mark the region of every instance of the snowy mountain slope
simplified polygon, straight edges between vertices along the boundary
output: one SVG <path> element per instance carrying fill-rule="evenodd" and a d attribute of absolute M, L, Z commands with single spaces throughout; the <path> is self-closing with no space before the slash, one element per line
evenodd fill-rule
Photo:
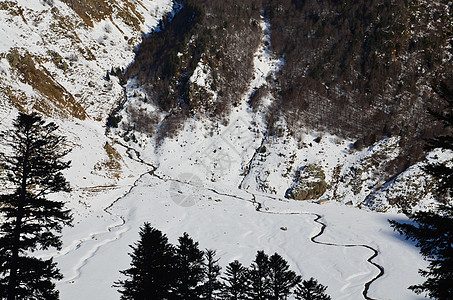
<path fill-rule="evenodd" d="M 3 32 L 0 44 L 0 71 L 2 75 L 0 81 L 2 106 L 15 106 L 26 110 L 34 109 L 51 116 L 84 118 L 89 117 L 102 121 L 110 111 L 115 101 L 122 97 L 122 89 L 115 77 L 110 81 L 105 80 L 106 73 L 114 67 L 125 68 L 134 58 L 133 50 L 140 40 L 142 35 L 151 31 L 161 17 L 171 10 L 172 1 L 152 1 L 138 0 L 131 10 L 129 1 L 112 1 L 107 4 L 109 12 L 98 18 L 93 15 L 94 20 L 84 19 L 62 1 L 35 1 L 21 0 L 16 2 L 0 1 L 0 32 Z M 127 22 L 138 18 L 139 22 Z"/>
<path fill-rule="evenodd" d="M 263 40 L 254 57 L 254 78 L 239 105 L 233 109 L 225 123 L 196 116 L 186 121 L 175 137 L 162 140 L 132 129 L 128 122 L 133 111 L 156 116 L 158 128 L 167 115 L 145 98 L 143 90 L 132 79 L 126 86 L 127 101 L 121 111 L 122 123 L 106 135 L 105 121 L 109 112 L 124 96 L 118 77 L 104 78 L 111 67 L 125 67 L 133 60 L 133 49 L 142 33 L 115 17 L 95 21 L 92 28 L 75 12 L 62 2 L 35 2 L 20 0 L 16 7 L 0 0 L 1 15 L 0 30 L 9 34 L 0 44 L 1 102 L 0 129 L 8 128 L 16 110 L 11 103 L 24 109 L 41 111 L 59 124 L 61 134 L 66 135 L 73 150 L 68 157 L 73 163 L 66 175 L 74 188 L 70 194 L 53 195 L 67 202 L 74 214 L 74 227 L 63 229 L 63 250 L 38 253 L 44 257 L 54 256 L 65 277 L 58 285 L 62 299 L 119 299 L 119 294 L 111 286 L 120 276 L 118 271 L 129 266 L 129 245 L 138 240 L 138 230 L 145 220 L 165 232 L 174 244 L 185 230 L 200 243 L 200 247 L 217 249 L 223 267 L 235 258 L 248 265 L 259 249 L 270 253 L 277 252 L 290 261 L 292 267 L 307 279 L 312 276 L 328 287 L 333 299 L 362 299 L 366 283 L 370 283 L 368 296 L 374 299 L 419 299 L 405 288 L 422 280 L 416 269 L 426 266 L 415 247 L 392 232 L 386 220 L 390 218 L 405 220 L 403 215 L 395 214 L 399 207 L 392 207 L 391 198 L 405 197 L 407 190 L 402 189 L 420 172 L 418 165 L 390 181 L 381 177 L 375 166 L 398 153 L 398 137 L 385 139 L 369 149 L 353 150 L 351 142 L 323 132 L 300 131 L 297 135 L 287 130 L 284 121 L 278 120 L 274 126 L 282 128 L 279 137 L 269 135 L 266 113 L 278 102 L 266 93 L 259 108 L 252 109 L 247 103 L 254 91 L 263 86 L 285 62 L 269 53 L 269 27 L 262 19 Z M 285 200 L 286 191 L 293 186 L 301 170 L 310 164 L 320 167 L 324 172 L 327 189 L 320 199 L 331 199 L 330 203 L 321 206 L 308 201 Z M 171 10 L 171 1 L 138 1 L 136 8 L 145 18 L 141 26 L 142 32 L 149 32 L 163 14 Z M 25 80 L 27 74 L 44 74 L 73 106 L 57 106 L 34 81 Z M 211 70 L 201 62 L 190 82 L 208 87 Z M 426 199 L 417 207 L 429 206 L 433 197 L 428 190 L 416 195 Z M 374 252 L 368 247 L 376 249 L 378 255 L 371 261 L 384 268 L 384 274 L 375 280 L 380 270 L 368 261 Z M 389 212 L 383 214 L 344 205 L 350 201 L 356 206 Z M 322 215 L 320 221 L 327 226 L 322 235 L 312 240 L 321 230 L 316 214 Z M 32 71 L 22 66 L 21 60 L 37 62 Z M 418 176 L 419 185 L 430 184 L 423 176 Z M 440 159 L 449 160 L 452 155 L 446 154 Z M 82 115 L 72 114 L 79 107 Z M 325 246 L 314 241 L 335 244 Z"/>
<path fill-rule="evenodd" d="M 68 157 L 73 163 L 68 175 L 75 192 L 81 194 L 80 203 L 88 203 L 104 190 L 127 190 L 137 175 L 134 169 L 139 167 L 131 164 L 122 148 L 105 136 L 107 117 L 116 102 L 123 98 L 123 88 L 120 84 L 120 79 L 112 75 L 109 81 L 106 73 L 113 68 L 125 68 L 134 58 L 134 48 L 140 41 L 143 35 L 150 32 L 164 15 L 172 10 L 173 2 L 164 0 L 155 1 L 139 0 L 133 5 L 128 1 L 101 1 L 97 5 L 104 5 L 105 13 L 101 16 L 92 15 L 89 19 L 83 12 L 83 6 L 68 6 L 68 1 L 37 1 L 22 0 L 14 2 L 0 0 L 0 32 L 5 32 L 0 43 L 0 131 L 11 127 L 11 123 L 18 110 L 27 111 L 38 111 L 60 125 L 60 133 L 68 137 L 69 146 L 73 151 Z"/>
<path fill-rule="evenodd" d="M 189 169 L 203 180 L 215 182 L 224 181 L 233 182 L 243 189 L 271 193 L 283 197 L 295 186 L 300 185 L 297 181 L 302 170 L 308 166 L 318 169 L 322 172 L 326 186 L 315 198 L 326 198 L 380 211 L 393 210 L 410 210 L 420 201 L 419 207 L 430 207 L 434 200 L 431 192 L 433 185 L 419 167 L 427 162 L 423 161 L 406 170 L 411 175 L 414 169 L 419 170 L 418 176 L 404 175 L 405 171 L 396 177 L 401 187 L 416 179 L 412 186 L 424 186 L 412 200 L 405 201 L 405 190 L 392 183 L 394 179 L 385 171 L 398 161 L 402 149 L 399 136 L 385 138 L 371 146 L 360 150 L 353 146 L 355 140 L 349 140 L 324 132 L 315 132 L 302 128 L 295 132 L 289 129 L 284 118 L 276 114 L 271 129 L 269 117 L 278 105 L 278 100 L 274 99 L 271 93 L 261 93 L 258 105 L 251 104 L 254 93 L 266 86 L 284 64 L 284 60 L 276 58 L 269 50 L 270 36 L 269 25 L 263 17 L 260 24 L 262 31 L 262 44 L 257 48 L 254 58 L 254 72 L 248 90 L 243 96 L 238 106 L 232 109 L 226 121 L 205 118 L 202 113 L 196 114 L 194 118 L 182 122 L 178 120 L 173 124 L 166 119 L 172 114 L 160 110 L 152 99 L 146 99 L 147 95 L 143 87 L 134 79 L 130 80 L 126 87 L 128 100 L 119 114 L 121 121 L 118 128 L 113 130 L 113 135 L 122 136 L 124 141 L 143 152 L 144 158 L 159 167 L 158 172 L 171 178 L 176 178 L 181 174 L 181 170 Z M 194 91 L 202 89 L 215 98 L 216 93 L 211 88 L 213 70 L 201 59 L 190 80 Z M 160 132 L 173 125 L 180 128 L 173 137 L 162 140 Z M 188 152 L 189 160 L 184 158 Z M 138 114 L 140 122 L 136 121 Z M 444 155 L 444 160 L 450 158 Z M 311 191 L 302 191 L 306 194 Z"/>

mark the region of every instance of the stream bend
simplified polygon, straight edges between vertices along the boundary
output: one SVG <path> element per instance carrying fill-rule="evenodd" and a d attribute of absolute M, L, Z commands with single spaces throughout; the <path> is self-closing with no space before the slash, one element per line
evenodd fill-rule
<path fill-rule="evenodd" d="M 317 238 L 321 236 L 324 232 L 327 226 L 327 225 L 319 220 L 323 217 L 321 215 L 314 213 L 309 213 L 317 217 L 313 221 L 321 225 L 321 228 L 319 233 L 311 237 L 311 241 L 314 243 L 324 245 L 342 247 L 362 247 L 371 250 L 374 254 L 368 258 L 367 261 L 379 270 L 379 274 L 378 274 L 373 278 L 369 281 L 365 283 L 363 292 L 362 293 L 365 299 L 370 300 L 375 300 L 375 298 L 371 298 L 368 294 L 369 289 L 372 283 L 376 281 L 376 280 L 384 275 L 384 268 L 380 265 L 374 262 L 373 263 L 373 259 L 379 255 L 379 251 L 369 245 L 363 244 L 340 244 L 318 241 Z"/>
<path fill-rule="evenodd" d="M 379 272 L 376 276 L 364 284 L 364 288 L 362 294 L 365 299 L 370 300 L 377 300 L 368 295 L 370 286 L 378 279 L 383 276 L 385 272 L 383 267 L 372 260 L 380 254 L 378 250 L 366 244 L 341 244 L 319 241 L 318 238 L 322 236 L 327 226 L 326 224 L 321 221 L 322 216 L 316 213 L 308 212 L 293 212 L 281 213 L 262 210 L 262 204 L 256 200 L 256 195 L 246 190 L 242 190 L 252 195 L 252 199 L 248 199 L 235 195 L 220 192 L 212 188 L 206 188 L 207 190 L 219 195 L 225 196 L 236 199 L 250 202 L 254 205 L 257 212 L 269 214 L 282 214 L 291 215 L 300 214 L 311 215 L 315 217 L 314 222 L 315 222 L 321 225 L 320 231 L 309 239 L 316 244 L 338 247 L 343 247 L 347 248 L 358 247 L 365 248 L 371 250 L 373 254 L 367 259 L 367 262 L 377 268 Z M 104 209 L 106 213 L 110 214 L 109 209 L 132 191 L 143 176 L 150 175 L 162 181 L 175 181 L 184 184 L 191 185 L 191 183 L 181 181 L 177 179 L 169 178 L 163 178 L 155 173 L 157 167 L 147 162 L 142 159 L 139 152 L 131 147 L 117 142 L 120 145 L 126 148 L 129 158 L 130 158 L 151 168 L 152 169 L 142 174 L 135 182 L 128 192 L 114 201 L 107 207 Z M 121 224 L 114 227 L 122 227 L 125 223 L 123 216 L 117 216 L 124 222 Z M 274 200 L 282 201 L 283 200 L 275 197 L 267 196 Z M 112 227 L 108 229 L 111 231 Z"/>

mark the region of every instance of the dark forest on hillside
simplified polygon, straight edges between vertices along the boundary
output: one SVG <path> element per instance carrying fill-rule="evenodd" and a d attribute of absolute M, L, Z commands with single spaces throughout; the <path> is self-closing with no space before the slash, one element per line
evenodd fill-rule
<path fill-rule="evenodd" d="M 356 1 L 352 2 L 328 1 L 271 1 L 265 11 L 271 21 L 272 31 L 272 48 L 277 55 L 286 57 L 286 64 L 279 74 L 279 93 L 286 119 L 295 128 L 303 125 L 327 130 L 340 135 L 359 138 L 368 146 L 381 136 L 401 135 L 408 144 L 405 148 L 410 151 L 418 139 L 430 137 L 442 127 L 432 127 L 432 119 L 427 113 L 427 109 L 440 110 L 439 100 L 432 88 L 452 72 L 450 41 L 452 37 L 451 10 L 446 1 L 436 4 L 425 4 L 421 1 Z"/>
<path fill-rule="evenodd" d="M 182 118 L 196 112 L 200 112 L 210 118 L 221 118 L 227 116 L 231 108 L 238 104 L 252 76 L 253 68 L 253 55 L 261 40 L 261 30 L 258 25 L 262 9 L 261 1 L 221 1 L 189 0 L 181 2 L 183 6 L 173 18 L 169 15 L 161 21 L 156 31 L 144 39 L 137 51 L 135 62 L 126 70 L 126 78 L 132 78 L 137 77 L 140 84 L 144 87 L 148 94 L 148 98 L 155 102 L 163 111 L 173 111 L 164 122 L 164 127 L 169 135 L 176 130 Z M 216 100 L 204 89 L 189 83 L 189 79 L 200 61 L 204 62 L 212 70 L 213 82 L 209 88 L 218 94 Z"/>
<path fill-rule="evenodd" d="M 283 58 L 285 62 L 275 81 L 269 81 L 267 89 L 272 92 L 275 100 L 268 119 L 270 134 L 282 132 L 272 124 L 277 118 L 285 118 L 291 133 L 306 128 L 325 130 L 344 137 L 357 139 L 356 147 L 368 146 L 384 136 L 400 135 L 403 152 L 387 170 L 391 174 L 396 174 L 421 157 L 424 140 L 445 129 L 440 124 L 436 124 L 426 111 L 443 109 L 435 90 L 438 84 L 452 74 L 452 7 L 444 0 L 435 3 L 411 0 L 378 1 L 372 0 L 349 1 L 279 0 L 260 1 L 256 0 L 232 1 L 187 0 L 181 2 L 183 8 L 172 18 L 164 18 L 156 32 L 147 36 L 137 50 L 136 59 L 126 72 L 127 79 L 137 77 L 140 84 L 146 88 L 149 101 L 154 101 L 162 110 L 172 112 L 163 123 L 167 134 L 174 132 L 185 116 L 196 114 L 221 121 L 239 102 L 253 76 L 253 55 L 260 43 L 262 32 L 259 23 L 262 16 L 271 23 L 271 48 L 275 56 Z M 210 93 L 202 87 L 190 83 L 189 79 L 200 61 L 209 66 L 213 77 L 212 89 L 218 96 L 215 101 Z"/>

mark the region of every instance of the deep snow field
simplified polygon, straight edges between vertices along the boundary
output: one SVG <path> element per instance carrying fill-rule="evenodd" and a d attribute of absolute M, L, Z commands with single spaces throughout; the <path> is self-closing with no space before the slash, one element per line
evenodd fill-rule
<path fill-rule="evenodd" d="M 405 241 L 388 226 L 387 218 L 405 219 L 402 215 L 375 213 L 336 203 L 320 204 L 275 199 L 263 194 L 251 194 L 225 184 L 213 184 L 196 182 L 192 185 L 170 180 L 162 180 L 149 174 L 140 178 L 128 195 L 120 199 L 104 211 L 108 203 L 113 203 L 118 192 L 99 192 L 91 200 L 99 203 L 83 210 L 82 205 L 73 208 L 76 215 L 76 225 L 72 228 L 66 228 L 63 233 L 64 249 L 53 254 L 65 277 L 58 285 L 62 299 L 119 299 L 119 295 L 111 285 L 121 277 L 118 271 L 129 267 L 128 246 L 137 241 L 139 228 L 144 222 L 148 222 L 168 235 L 171 243 L 176 244 L 179 236 L 186 232 L 197 241 L 202 249 L 207 248 L 216 249 L 223 267 L 236 258 L 248 266 L 258 250 L 264 249 L 269 254 L 277 252 L 287 259 L 293 268 L 307 279 L 313 276 L 321 283 L 328 286 L 327 292 L 335 299 L 363 299 L 364 284 L 379 274 L 379 270 L 366 260 L 374 254 L 371 250 L 361 246 L 347 247 L 342 245 L 367 245 L 376 249 L 380 254 L 372 260 L 384 268 L 384 275 L 371 284 L 368 296 L 374 299 L 419 299 L 406 287 L 421 281 L 416 270 L 426 265 L 413 245 Z M 315 213 L 322 216 L 321 222 L 327 225 L 324 234 L 318 237 L 315 241 L 337 244 L 333 245 L 314 244 L 310 238 L 320 232 L 321 225 L 315 222 Z M 261 203 L 261 210 L 257 211 L 255 201 Z M 78 206 L 73 201 L 70 206 Z"/>

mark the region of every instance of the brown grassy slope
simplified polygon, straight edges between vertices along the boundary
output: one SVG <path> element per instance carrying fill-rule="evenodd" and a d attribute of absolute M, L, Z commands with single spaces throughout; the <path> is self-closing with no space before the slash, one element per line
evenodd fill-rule
<path fill-rule="evenodd" d="M 15 48 L 6 56 L 10 65 L 17 74 L 22 82 L 30 85 L 37 91 L 45 97 L 39 97 L 32 108 L 45 114 L 49 114 L 53 111 L 66 117 L 71 116 L 84 120 L 87 116 L 85 110 L 64 87 L 54 80 L 50 74 L 44 67 L 39 64 L 39 61 L 27 52 L 20 54 Z M 15 104 L 20 106 L 20 102 Z"/>
<path fill-rule="evenodd" d="M 88 26 L 93 27 L 93 22 L 97 22 L 109 18 L 113 15 L 123 20 L 125 24 L 134 28 L 140 31 L 140 25 L 144 22 L 144 18 L 135 8 L 136 5 L 142 5 L 140 1 L 135 1 L 125 0 L 119 1 L 109 0 L 111 1 L 103 0 L 61 0 L 65 3 L 79 15 L 85 22 Z"/>

